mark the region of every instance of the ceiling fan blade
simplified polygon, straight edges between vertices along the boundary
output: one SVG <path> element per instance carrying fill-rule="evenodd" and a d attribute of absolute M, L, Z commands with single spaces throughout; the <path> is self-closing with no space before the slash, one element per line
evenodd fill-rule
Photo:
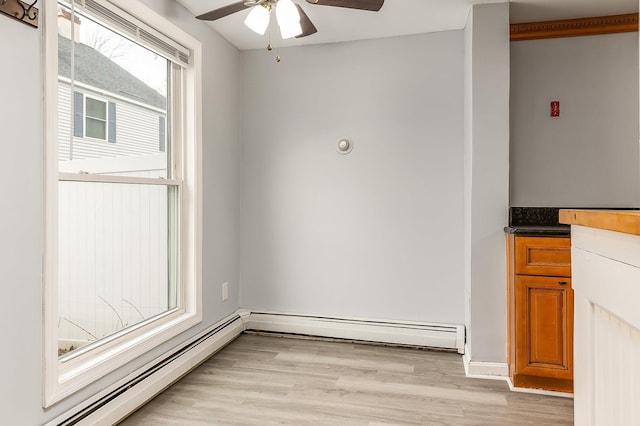
<path fill-rule="evenodd" d="M 202 20 L 211 21 L 216 20 L 229 15 L 243 10 L 247 8 L 244 1 L 240 1 L 235 3 L 222 7 L 200 15 L 195 18 Z"/>
<path fill-rule="evenodd" d="M 320 5 L 339 7 L 357 9 L 362 10 L 375 11 L 379 11 L 384 4 L 384 0 L 307 0 L 308 3 Z"/>
<path fill-rule="evenodd" d="M 300 17 L 300 24 L 302 28 L 302 33 L 296 36 L 296 38 L 300 38 L 308 36 L 313 34 L 317 32 L 316 28 L 309 18 L 300 5 L 296 4 Z"/>

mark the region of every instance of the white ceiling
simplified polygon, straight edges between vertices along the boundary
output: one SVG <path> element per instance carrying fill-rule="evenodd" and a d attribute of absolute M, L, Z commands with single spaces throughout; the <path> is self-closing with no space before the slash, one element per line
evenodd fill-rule
<path fill-rule="evenodd" d="M 209 23 L 212 28 L 241 50 L 264 48 L 270 42 L 267 34 L 272 33 L 271 43 L 275 46 L 291 46 L 328 43 L 414 34 L 464 28 L 471 4 L 503 2 L 505 0 L 387 0 L 379 13 L 342 8 L 313 5 L 303 0 L 295 0 L 305 11 L 319 31 L 315 34 L 301 39 L 280 40 L 279 34 L 274 24 L 265 36 L 259 36 L 243 25 L 243 21 L 249 11 L 242 11 Z M 576 18 L 638 12 L 638 0 L 511 0 L 511 23 Z M 238 0 L 176 0 L 195 15 L 201 14 L 237 1 Z"/>

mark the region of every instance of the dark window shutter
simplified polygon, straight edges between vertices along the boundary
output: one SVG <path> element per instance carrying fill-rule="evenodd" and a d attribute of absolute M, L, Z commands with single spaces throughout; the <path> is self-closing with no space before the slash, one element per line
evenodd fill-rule
<path fill-rule="evenodd" d="M 116 142 L 116 104 L 113 102 L 108 102 L 108 140 L 111 144 Z"/>
<path fill-rule="evenodd" d="M 165 152 L 166 150 L 166 119 L 164 116 L 160 116 L 159 119 L 159 151 L 161 152 Z"/>
<path fill-rule="evenodd" d="M 83 127 L 84 121 L 84 109 L 83 94 L 79 92 L 74 92 L 74 112 L 73 129 L 73 133 L 75 137 L 84 137 L 84 131 Z"/>

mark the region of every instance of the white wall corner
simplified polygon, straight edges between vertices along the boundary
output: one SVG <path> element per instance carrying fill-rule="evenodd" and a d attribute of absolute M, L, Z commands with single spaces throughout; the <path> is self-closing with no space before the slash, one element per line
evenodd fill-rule
<path fill-rule="evenodd" d="M 465 344 L 464 346 L 463 363 L 465 371 L 465 375 L 469 377 L 469 365 L 471 360 L 470 349 L 468 344 Z"/>
<path fill-rule="evenodd" d="M 248 325 L 250 321 L 251 311 L 247 309 L 238 309 L 236 312 L 237 315 L 239 315 L 241 320 L 243 324 L 244 330 L 246 330 Z"/>
<path fill-rule="evenodd" d="M 502 349 L 506 343 L 506 270 L 503 228 L 508 222 L 509 196 L 509 86 L 510 74 L 509 16 L 508 3 L 474 5 L 465 28 L 465 132 L 464 155 L 465 183 L 465 222 L 464 263 L 466 304 L 467 344 L 473 347 L 474 354 L 482 359 L 504 360 Z M 474 361 L 469 360 L 468 366 L 473 367 Z M 501 371 L 498 363 L 493 369 Z"/>

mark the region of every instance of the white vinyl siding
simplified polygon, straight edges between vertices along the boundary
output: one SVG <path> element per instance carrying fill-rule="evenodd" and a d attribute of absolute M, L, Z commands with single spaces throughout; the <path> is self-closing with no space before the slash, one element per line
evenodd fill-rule
<path fill-rule="evenodd" d="M 150 110 L 145 110 L 139 107 L 132 105 L 119 102 L 116 106 L 118 113 L 118 144 L 130 145 L 132 149 L 135 148 L 134 152 L 142 154 L 160 152 L 158 144 L 159 137 L 158 118 L 161 114 Z"/>
<path fill-rule="evenodd" d="M 129 156 L 152 154 L 160 153 L 158 143 L 160 136 L 158 123 L 159 117 L 165 117 L 166 113 L 139 105 L 127 103 L 119 99 L 113 99 L 116 105 L 117 129 L 117 143 L 111 143 L 94 139 L 74 137 L 73 142 L 73 160 L 84 159 Z M 60 161 L 70 160 L 70 145 L 71 123 L 61 120 L 58 137 L 59 141 L 59 157 Z M 59 113 L 61 117 L 71 116 L 72 100 L 70 86 L 60 81 L 58 88 L 58 101 Z"/>
<path fill-rule="evenodd" d="M 167 311 L 169 301 L 166 286 L 157 285 L 168 281 L 167 264 L 167 187 L 158 185 L 125 185 L 84 182 L 59 182 L 59 206 L 64 207 L 59 216 L 59 271 L 60 317 L 59 338 L 65 346 L 84 341 L 92 341 L 112 334 L 143 319 Z"/>

